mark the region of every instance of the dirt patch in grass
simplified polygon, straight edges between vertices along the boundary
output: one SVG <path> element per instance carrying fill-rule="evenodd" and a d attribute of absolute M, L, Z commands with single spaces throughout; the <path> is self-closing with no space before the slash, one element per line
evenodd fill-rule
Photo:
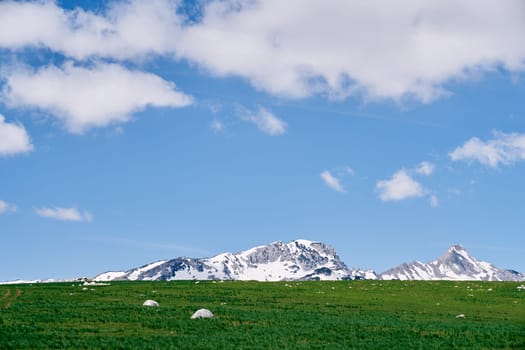
<path fill-rule="evenodd" d="M 0 297 L 0 300 L 2 300 L 9 297 L 11 295 L 11 291 L 9 288 L 2 297 L 1 299 Z"/>
<path fill-rule="evenodd" d="M 22 290 L 18 289 L 17 289 L 12 299 L 7 302 L 4 306 L 6 309 L 10 307 L 11 307 L 12 303 L 20 296 L 22 295 Z M 11 291 L 9 289 L 5 294 L 3 298 L 2 299 L 5 297 L 9 297 L 11 295 Z"/>

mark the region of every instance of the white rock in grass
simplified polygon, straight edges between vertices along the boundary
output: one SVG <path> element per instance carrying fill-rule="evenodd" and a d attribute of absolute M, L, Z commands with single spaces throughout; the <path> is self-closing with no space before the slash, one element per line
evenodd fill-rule
<path fill-rule="evenodd" d="M 214 317 L 213 313 L 209 310 L 205 309 L 198 309 L 191 317 L 191 319 L 202 318 L 210 318 Z"/>
<path fill-rule="evenodd" d="M 467 317 L 463 314 L 460 314 L 456 315 L 456 318 L 463 318 Z"/>
<path fill-rule="evenodd" d="M 143 304 L 143 306 L 147 306 L 158 307 L 159 305 L 159 303 L 153 300 L 146 300 Z"/>

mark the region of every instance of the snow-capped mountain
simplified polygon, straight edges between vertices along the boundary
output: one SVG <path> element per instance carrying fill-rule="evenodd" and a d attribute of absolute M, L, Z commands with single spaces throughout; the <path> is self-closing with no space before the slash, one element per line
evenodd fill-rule
<path fill-rule="evenodd" d="M 295 240 L 289 243 L 275 242 L 268 245 L 255 247 L 237 254 L 223 253 L 213 257 L 200 259 L 183 257 L 170 260 L 159 261 L 123 272 L 106 272 L 95 277 L 95 281 L 126 280 L 246 280 L 269 281 L 292 280 L 332 280 L 355 279 L 373 279 L 378 278 L 373 271 L 368 271 L 349 269 L 338 257 L 333 247 L 321 243 L 304 240 Z"/>
<path fill-rule="evenodd" d="M 500 269 L 489 263 L 475 259 L 460 245 L 453 246 L 439 259 L 426 263 L 417 261 L 402 264 L 377 275 L 374 271 L 348 268 L 337 255 L 333 247 L 320 242 L 314 242 L 306 240 L 295 240 L 286 244 L 282 242 L 274 242 L 267 245 L 255 247 L 239 253 L 223 253 L 210 258 L 190 258 L 184 257 L 158 261 L 126 271 L 118 271 L 106 272 L 98 275 L 93 279 L 98 282 L 118 280 L 246 280 L 269 281 L 294 280 L 351 280 L 355 279 L 410 280 L 475 280 L 498 281 L 525 281 L 525 274 L 510 270 Z M 28 281 L 19 280 L 15 281 L 0 282 L 0 284 L 17 283 L 41 283 L 59 280 L 36 280 Z M 87 281 L 87 278 L 81 278 L 67 281 Z"/>
<path fill-rule="evenodd" d="M 379 274 L 379 278 L 385 280 L 397 279 L 402 280 L 474 280 L 497 281 L 518 281 L 525 280 L 525 275 L 515 271 L 500 269 L 487 262 L 481 261 L 471 257 L 462 245 L 456 245 L 449 248 L 447 252 L 438 259 L 427 263 L 416 261 L 409 264 L 405 263 Z"/>

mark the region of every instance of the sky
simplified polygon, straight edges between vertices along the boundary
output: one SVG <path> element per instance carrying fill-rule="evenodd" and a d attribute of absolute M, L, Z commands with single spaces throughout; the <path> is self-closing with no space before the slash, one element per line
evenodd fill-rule
<path fill-rule="evenodd" d="M 276 241 L 307 239 L 332 245 L 347 266 L 382 272 L 403 262 L 435 260 L 451 245 L 461 244 L 474 256 L 497 266 L 525 272 L 524 198 L 525 194 L 525 2 L 521 1 L 403 1 L 399 2 L 315 0 L 250 0 L 6 1 L 0 3 L 0 280 L 83 277 L 111 270 L 126 270 L 158 260 L 182 256 L 207 257 L 227 251 L 235 252 Z"/>

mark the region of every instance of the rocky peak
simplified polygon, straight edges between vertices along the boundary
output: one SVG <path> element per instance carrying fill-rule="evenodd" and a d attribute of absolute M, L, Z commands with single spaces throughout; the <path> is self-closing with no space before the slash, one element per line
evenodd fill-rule
<path fill-rule="evenodd" d="M 450 253 L 457 253 L 461 254 L 463 253 L 467 253 L 465 248 L 461 245 L 459 244 L 457 244 L 452 246 L 448 249 L 449 254 Z"/>
<path fill-rule="evenodd" d="M 409 264 L 404 263 L 379 275 L 383 279 L 422 280 L 436 280 L 440 279 L 451 280 L 519 280 L 524 279 L 522 275 L 513 271 L 500 269 L 486 262 L 478 260 L 472 257 L 462 245 L 454 245 L 448 249 L 446 253 L 439 258 L 428 263 L 423 263 L 415 261 Z"/>
<path fill-rule="evenodd" d="M 228 253 L 223 253 L 210 258 L 195 259 L 187 258 L 178 258 L 154 265 L 148 265 L 144 267 L 123 272 L 118 275 L 121 279 L 147 279 L 151 280 L 196 279 L 225 279 L 270 281 L 312 279 L 354 279 L 364 274 L 350 269 L 340 260 L 332 247 L 320 242 L 313 242 L 306 240 L 295 240 L 288 243 L 278 241 L 262 246 L 258 246 L 236 254 Z"/>

